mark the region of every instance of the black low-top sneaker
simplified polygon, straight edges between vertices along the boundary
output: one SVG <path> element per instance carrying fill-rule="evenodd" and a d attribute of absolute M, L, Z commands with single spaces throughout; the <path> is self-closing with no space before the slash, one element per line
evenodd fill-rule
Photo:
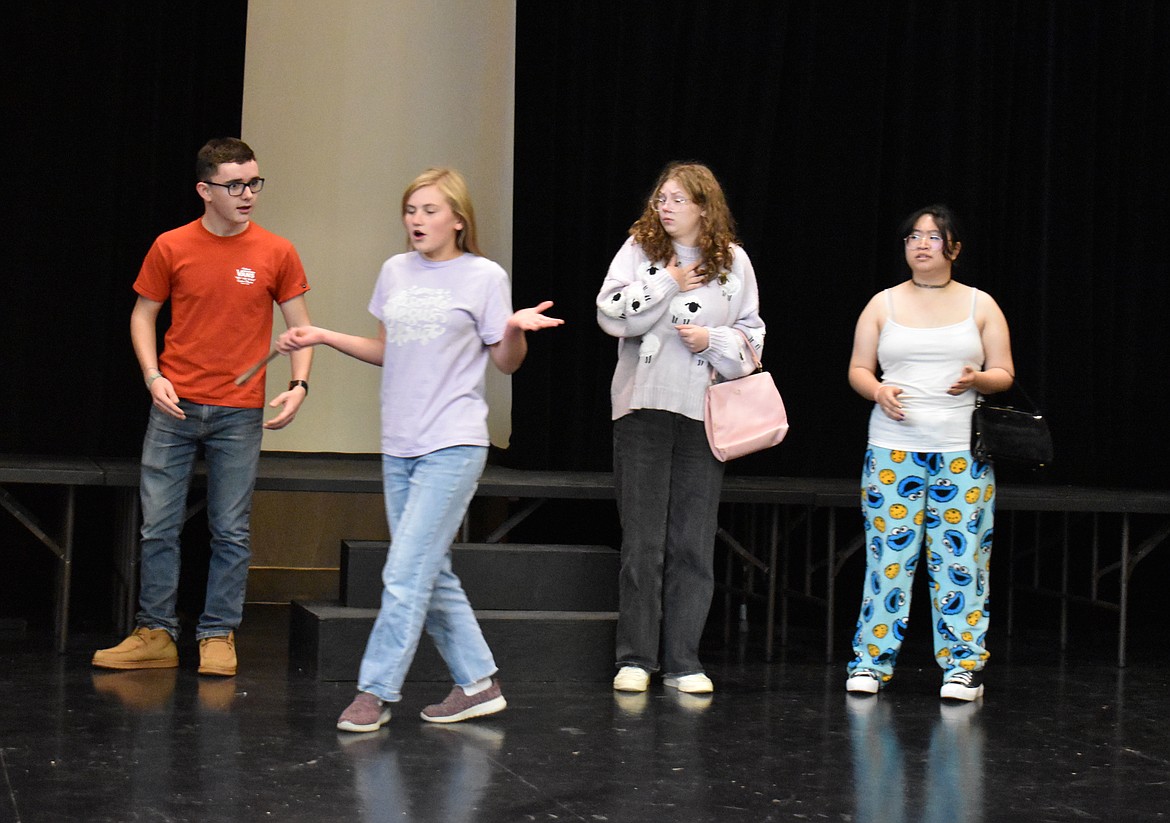
<path fill-rule="evenodd" d="M 974 671 L 959 669 L 948 673 L 940 690 L 940 698 L 964 701 L 972 701 L 982 697 L 984 693 L 983 676 L 982 670 Z"/>

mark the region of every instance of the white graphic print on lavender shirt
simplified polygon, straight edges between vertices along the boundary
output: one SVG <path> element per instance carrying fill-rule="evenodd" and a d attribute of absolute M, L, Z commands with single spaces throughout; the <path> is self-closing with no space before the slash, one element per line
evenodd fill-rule
<path fill-rule="evenodd" d="M 414 342 L 427 342 L 441 336 L 446 329 L 448 313 L 452 306 L 452 293 L 447 289 L 414 286 L 397 292 L 389 296 L 383 309 L 383 314 L 388 342 L 399 346 Z"/>

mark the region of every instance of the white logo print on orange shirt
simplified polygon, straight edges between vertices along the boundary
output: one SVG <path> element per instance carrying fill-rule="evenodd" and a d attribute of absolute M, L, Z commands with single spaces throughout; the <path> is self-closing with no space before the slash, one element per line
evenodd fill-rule
<path fill-rule="evenodd" d="M 247 267 L 241 267 L 236 270 L 236 278 L 237 282 L 243 285 L 253 285 L 257 277 L 255 271 Z"/>

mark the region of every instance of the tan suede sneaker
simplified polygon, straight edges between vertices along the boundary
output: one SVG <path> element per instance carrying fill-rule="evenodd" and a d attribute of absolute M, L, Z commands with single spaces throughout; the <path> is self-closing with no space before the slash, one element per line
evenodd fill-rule
<path fill-rule="evenodd" d="M 200 657 L 199 674 L 221 676 L 234 676 L 237 671 L 237 660 L 234 639 L 234 631 L 225 636 L 217 636 L 205 638 L 199 642 Z"/>
<path fill-rule="evenodd" d="M 168 632 L 164 629 L 151 629 L 140 627 L 134 630 L 132 634 L 115 647 L 99 650 L 93 655 L 92 662 L 93 667 L 121 670 L 168 668 L 178 667 L 178 654 L 176 645 Z"/>

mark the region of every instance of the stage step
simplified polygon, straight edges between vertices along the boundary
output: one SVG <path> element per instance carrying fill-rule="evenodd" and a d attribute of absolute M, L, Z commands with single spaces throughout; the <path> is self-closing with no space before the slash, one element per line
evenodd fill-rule
<path fill-rule="evenodd" d="M 610 547 L 582 545 L 482 544 L 457 543 L 452 546 L 452 564 L 466 591 L 504 680 L 537 681 L 603 681 L 612 678 L 618 602 L 619 553 Z M 381 575 L 388 547 L 387 541 L 342 540 L 340 601 L 293 601 L 289 659 L 327 681 L 356 681 L 361 658 L 381 600 Z M 407 680 L 448 682 L 450 674 L 425 631 Z"/>
<path fill-rule="evenodd" d="M 453 565 L 474 608 L 488 610 L 584 611 L 615 611 L 618 607 L 619 552 L 609 547 L 590 545 L 560 545 L 456 543 L 452 545 Z M 357 608 L 379 608 L 382 590 L 381 575 L 388 546 L 387 541 L 343 540 L 341 544 L 340 603 Z"/>
<path fill-rule="evenodd" d="M 600 611 L 476 610 L 476 615 L 505 682 L 604 681 L 613 678 L 614 635 L 618 613 Z M 365 645 L 378 610 L 355 608 L 324 601 L 296 602 L 292 604 L 290 635 L 290 662 L 316 674 L 323 681 L 355 681 Z M 407 680 L 449 682 L 451 676 L 428 635 L 424 633 Z"/>

